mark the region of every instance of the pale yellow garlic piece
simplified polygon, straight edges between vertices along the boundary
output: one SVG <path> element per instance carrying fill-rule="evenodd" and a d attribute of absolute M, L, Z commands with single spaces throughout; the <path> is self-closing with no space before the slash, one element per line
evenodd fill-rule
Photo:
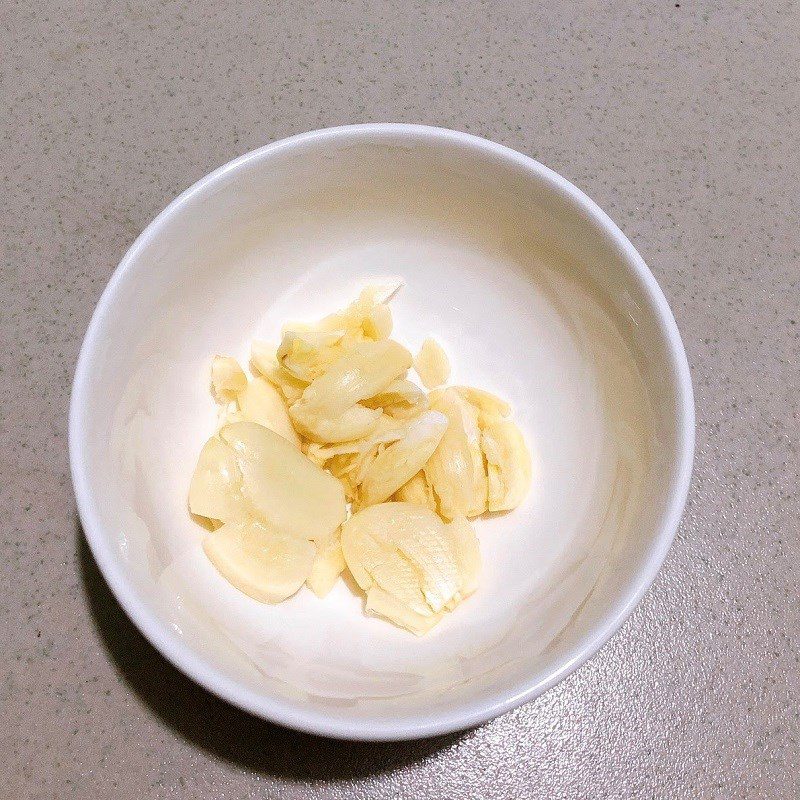
<path fill-rule="evenodd" d="M 381 617 L 419 636 L 423 635 L 431 630 L 442 618 L 443 612 L 429 615 L 425 615 L 415 612 L 394 596 L 374 584 L 367 592 L 365 611 L 370 614 Z"/>
<path fill-rule="evenodd" d="M 447 519 L 453 519 L 458 516 L 473 517 L 484 513 L 487 508 L 488 483 L 483 461 L 477 411 L 455 389 L 449 388 L 431 395 L 431 408 L 446 415 L 449 422 L 447 429 L 438 446 L 424 468 L 426 478 L 437 498 L 440 513 Z"/>
<path fill-rule="evenodd" d="M 309 383 L 324 373 L 328 367 L 345 352 L 338 346 L 345 335 L 345 331 L 307 331 L 290 329 L 285 332 L 276 354 L 278 364 L 296 378 Z"/>
<path fill-rule="evenodd" d="M 504 511 L 514 509 L 523 501 L 529 490 L 532 471 L 530 455 L 521 432 L 516 424 L 508 420 L 496 420 L 484 428 L 481 438 L 481 446 L 486 459 L 488 475 L 488 510 L 493 511 Z"/>
<path fill-rule="evenodd" d="M 378 421 L 374 431 L 367 436 L 360 439 L 348 441 L 336 444 L 325 444 L 310 442 L 307 446 L 307 454 L 314 460 L 322 463 L 336 456 L 345 455 L 359 456 L 381 443 L 388 444 L 402 438 L 407 433 L 407 426 L 385 416 Z"/>
<path fill-rule="evenodd" d="M 339 442 L 364 437 L 374 429 L 382 415 L 380 409 L 368 409 L 358 403 L 379 393 L 411 366 L 411 355 L 404 347 L 390 340 L 360 342 L 331 365 L 328 371 L 313 381 L 304 391 L 301 398 L 290 407 L 290 415 L 293 422 L 303 435 L 317 442 Z"/>
<path fill-rule="evenodd" d="M 340 536 L 337 532 L 329 541 L 321 546 L 318 550 L 306 582 L 310 589 L 320 598 L 325 597 L 335 585 L 336 581 L 346 566 L 342 550 Z"/>
<path fill-rule="evenodd" d="M 446 353 L 438 343 L 432 338 L 427 338 L 423 343 L 419 352 L 414 359 L 414 368 L 427 389 L 431 389 L 446 383 L 450 373 L 450 365 Z"/>
<path fill-rule="evenodd" d="M 243 478 L 236 455 L 222 440 L 215 436 L 208 440 L 201 451 L 189 488 L 189 509 L 193 514 L 224 523 L 249 518 L 253 513 L 248 497 L 242 492 Z"/>
<path fill-rule="evenodd" d="M 327 541 L 343 521 L 346 515 L 344 492 L 340 482 L 311 461 L 292 444 L 274 431 L 252 422 L 241 422 L 223 427 L 219 433 L 219 438 L 234 451 L 242 478 L 242 491 L 253 507 L 256 517 L 277 531 L 312 540 L 319 544 Z"/>
<path fill-rule="evenodd" d="M 326 373 L 311 383 L 304 392 L 300 403 L 308 409 L 333 415 L 342 413 L 360 401 L 374 396 L 382 391 L 411 366 L 412 360 L 410 353 L 397 342 L 387 340 L 374 342 L 362 342 L 336 361 Z"/>
<path fill-rule="evenodd" d="M 288 405 L 298 401 L 309 382 L 301 380 L 286 370 L 278 363 L 275 346 L 258 340 L 252 342 L 250 365 L 253 372 L 265 378 L 273 385 L 280 390 Z"/>
<path fill-rule="evenodd" d="M 233 401 L 227 404 L 219 406 L 218 409 L 216 428 L 218 430 L 228 424 L 241 421 L 245 419 L 241 412 L 237 401 Z"/>
<path fill-rule="evenodd" d="M 356 513 L 342 527 L 342 548 L 347 565 L 360 587 L 367 592 L 375 584 L 416 613 L 426 616 L 439 612 L 458 593 L 461 581 L 452 544 L 440 518 L 428 509 L 406 503 L 392 503 L 370 506 Z"/>
<path fill-rule="evenodd" d="M 451 540 L 461 580 L 459 592 L 459 599 L 464 599 L 473 593 L 478 587 L 481 564 L 481 557 L 478 541 L 471 523 L 464 517 L 457 517 L 444 528 Z"/>
<path fill-rule="evenodd" d="M 370 330 L 375 325 L 372 315 L 376 308 L 389 302 L 404 283 L 399 280 L 394 280 L 385 284 L 371 285 L 364 288 L 357 299 L 345 309 L 327 316 L 320 321 L 317 329 L 328 331 L 345 329 L 355 334 L 366 335 L 371 338 L 386 338 L 373 336 L 364 329 Z"/>
<path fill-rule="evenodd" d="M 367 469 L 363 478 L 359 495 L 360 507 L 368 506 L 383 502 L 421 470 L 435 450 L 448 426 L 448 419 L 442 412 L 430 411 L 425 413 L 410 425 L 405 436 L 386 447 L 382 452 L 378 453 Z"/>
<path fill-rule="evenodd" d="M 296 429 L 304 436 L 314 441 L 322 443 L 336 443 L 345 442 L 367 436 L 374 431 L 382 415 L 382 411 L 378 409 L 369 409 L 357 404 L 346 410 L 336 417 L 329 417 L 310 411 L 298 402 L 289 408 L 290 417 Z"/>
<path fill-rule="evenodd" d="M 390 383 L 383 391 L 376 395 L 363 401 L 363 405 L 370 408 L 383 408 L 385 412 L 393 416 L 410 416 L 418 414 L 427 408 L 428 400 L 424 391 L 410 380 L 399 378 Z"/>
<path fill-rule="evenodd" d="M 247 386 L 247 377 L 236 359 L 231 357 L 217 355 L 212 359 L 211 374 L 211 382 L 212 392 L 216 400 L 221 403 L 228 403 L 236 399 L 238 393 Z"/>
<path fill-rule="evenodd" d="M 278 389 L 263 377 L 258 377 L 248 382 L 247 386 L 238 396 L 238 401 L 241 419 L 257 423 L 274 431 L 298 448 L 300 447 L 300 440 L 292 425 L 285 401 Z M 238 421 L 230 418 L 229 422 Z"/>
<path fill-rule="evenodd" d="M 373 307 L 366 316 L 362 324 L 362 328 L 365 335 L 369 338 L 377 340 L 386 339 L 391 335 L 393 324 L 391 310 L 387 305 L 381 303 Z"/>
<path fill-rule="evenodd" d="M 453 388 L 466 400 L 478 410 L 478 426 L 483 427 L 499 417 L 501 418 L 509 416 L 512 410 L 510 404 L 490 392 L 472 387 L 462 386 L 454 386 Z"/>
<path fill-rule="evenodd" d="M 407 502 L 426 507 L 435 512 L 438 508 L 436 498 L 425 476 L 424 470 L 420 470 L 405 484 L 396 491 L 392 498 L 393 500 Z"/>
<path fill-rule="evenodd" d="M 259 522 L 228 524 L 206 537 L 203 543 L 204 552 L 216 568 L 233 586 L 254 599 L 266 603 L 278 603 L 297 592 L 311 573 L 317 550 L 313 544 L 305 539 L 273 530 Z"/>

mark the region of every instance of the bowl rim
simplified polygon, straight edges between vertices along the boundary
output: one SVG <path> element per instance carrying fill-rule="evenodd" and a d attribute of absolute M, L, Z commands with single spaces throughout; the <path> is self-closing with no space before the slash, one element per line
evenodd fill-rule
<path fill-rule="evenodd" d="M 651 586 L 667 554 L 679 526 L 690 485 L 695 443 L 695 413 L 691 376 L 685 351 L 673 314 L 662 291 L 645 262 L 621 230 L 600 207 L 572 183 L 534 159 L 508 147 L 468 133 L 437 127 L 405 123 L 369 123 L 325 128 L 291 136 L 245 153 L 206 175 L 174 199 L 137 237 L 112 275 L 95 308 L 77 359 L 70 401 L 68 431 L 70 467 L 79 515 L 89 547 L 110 589 L 132 622 L 169 662 L 207 690 L 235 706 L 265 720 L 308 733 L 348 740 L 391 741 L 430 737 L 474 727 L 538 697 L 585 663 L 617 632 Z M 464 147 L 511 163 L 547 185 L 583 215 L 591 219 L 617 248 L 653 305 L 652 310 L 667 345 L 668 357 L 676 382 L 676 426 L 677 457 L 668 503 L 659 525 L 654 545 L 630 590 L 614 602 L 600 623 L 573 647 L 561 666 L 537 680 L 522 680 L 510 689 L 495 691 L 490 698 L 401 720 L 380 717 L 350 719 L 314 709 L 303 701 L 272 697 L 243 686 L 210 664 L 154 614 L 128 581 L 117 554 L 104 536 L 93 493 L 89 466 L 84 460 L 85 426 L 82 411 L 91 384 L 92 364 L 103 322 L 110 312 L 117 289 L 135 264 L 137 257 L 177 211 L 232 172 L 299 145 L 336 139 L 387 140 L 405 137 L 432 140 Z"/>

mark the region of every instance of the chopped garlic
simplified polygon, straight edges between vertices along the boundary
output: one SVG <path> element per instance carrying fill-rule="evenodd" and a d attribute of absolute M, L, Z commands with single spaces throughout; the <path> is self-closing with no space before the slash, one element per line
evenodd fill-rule
<path fill-rule="evenodd" d="M 366 596 L 365 611 L 422 636 L 477 588 L 481 564 L 479 545 L 468 517 L 517 507 L 527 493 L 531 478 L 530 455 L 506 401 L 486 391 L 468 386 L 445 388 L 451 370 L 445 352 L 433 339 L 426 339 L 415 359 L 406 348 L 391 339 L 392 315 L 387 304 L 402 282 L 384 286 L 367 286 L 352 304 L 314 324 L 294 323 L 284 326 L 279 346 L 253 341 L 250 361 L 251 381 L 233 358 L 216 356 L 212 363 L 212 391 L 219 404 L 217 431 L 201 451 L 189 489 L 189 509 L 214 531 L 204 539 L 203 548 L 215 567 L 233 585 L 260 602 L 279 602 L 295 593 L 304 583 L 320 597 L 326 596 L 346 567 Z M 407 379 L 412 365 L 429 392 Z M 347 502 L 354 514 L 347 520 Z"/>
<path fill-rule="evenodd" d="M 339 346 L 345 335 L 344 331 L 327 332 L 286 330 L 276 353 L 278 364 L 297 379 L 309 383 L 324 373 L 330 365 L 344 354 L 343 349 Z"/>
<path fill-rule="evenodd" d="M 275 348 L 264 342 L 254 341 L 251 347 L 251 358 L 250 363 L 252 371 L 258 375 L 262 376 L 279 389 L 289 405 L 296 402 L 301 396 L 308 384 L 290 373 L 278 363 Z"/>
<path fill-rule="evenodd" d="M 414 611 L 393 595 L 383 590 L 377 584 L 368 589 L 365 607 L 366 612 L 386 619 L 400 627 L 404 628 L 419 636 L 425 634 L 441 620 L 443 613 L 424 615 Z"/>

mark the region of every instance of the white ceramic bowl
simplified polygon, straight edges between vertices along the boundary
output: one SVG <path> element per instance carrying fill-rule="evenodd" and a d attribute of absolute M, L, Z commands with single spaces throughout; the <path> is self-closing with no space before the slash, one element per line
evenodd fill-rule
<path fill-rule="evenodd" d="M 342 738 L 387 740 L 427 736 L 473 726 L 539 695 L 588 659 L 617 630 L 651 584 L 676 532 L 688 489 L 693 451 L 693 398 L 684 349 L 664 295 L 638 253 L 611 220 L 572 184 L 530 158 L 475 136 L 420 125 L 376 124 L 322 130 L 283 140 L 236 159 L 189 188 L 154 220 L 126 254 L 98 304 L 79 356 L 70 411 L 70 457 L 79 511 L 92 552 L 115 595 L 135 624 L 170 661 L 209 690 L 256 715 L 294 728 Z M 322 602 L 306 590 L 279 606 L 260 605 L 228 586 L 201 554 L 201 532 L 186 513 L 186 489 L 199 448 L 214 427 L 214 408 L 208 392 L 209 355 L 219 352 L 246 358 L 251 338 L 274 338 L 284 320 L 318 316 L 347 302 L 367 280 L 400 274 L 408 284 L 394 303 L 397 337 L 413 349 L 430 333 L 443 342 L 453 361 L 453 381 L 486 387 L 511 400 L 535 454 L 535 486 L 526 504 L 511 514 L 477 522 L 485 566 L 481 589 L 429 635 L 420 639 L 362 614 L 360 600 L 342 583 Z"/>

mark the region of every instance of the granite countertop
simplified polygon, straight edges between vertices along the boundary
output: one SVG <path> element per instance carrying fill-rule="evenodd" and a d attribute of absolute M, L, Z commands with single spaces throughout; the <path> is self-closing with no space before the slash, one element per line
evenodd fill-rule
<path fill-rule="evenodd" d="M 0 14 L 4 51 L 0 66 L 2 308 L 0 540 L 0 795 L 11 798 L 416 798 L 797 798 L 800 794 L 800 500 L 800 205 L 800 10 L 794 2 L 568 2 L 540 3 L 238 2 L 7 3 Z M 293 133 L 340 123 L 387 120 L 429 123 L 470 131 L 529 153 L 572 180 L 613 216 L 646 259 L 671 302 L 688 351 L 696 390 L 698 447 L 692 491 L 682 526 L 659 579 L 617 637 L 583 668 L 542 698 L 477 730 L 423 742 L 387 745 L 337 743 L 293 733 L 250 718 L 208 695 L 168 665 L 126 619 L 97 571 L 77 521 L 66 456 L 66 409 L 76 355 L 93 308 L 112 271 L 136 235 L 180 190 L 235 155 Z"/>

